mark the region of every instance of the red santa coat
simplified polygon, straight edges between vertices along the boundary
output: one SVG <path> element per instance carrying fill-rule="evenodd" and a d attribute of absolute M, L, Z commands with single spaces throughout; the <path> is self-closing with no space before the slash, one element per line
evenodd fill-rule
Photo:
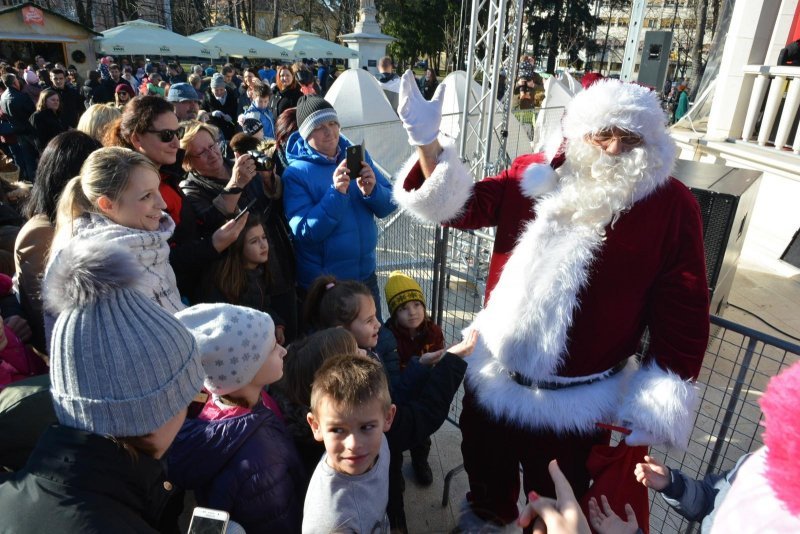
<path fill-rule="evenodd" d="M 562 221 L 548 212 L 548 200 L 534 201 L 533 188 L 526 177 L 532 165 L 542 162 L 541 155 L 520 156 L 507 171 L 474 184 L 452 148 L 445 149 L 432 176 L 424 180 L 417 162 L 410 162 L 394 189 L 399 204 L 422 219 L 464 229 L 498 226 L 487 288 L 487 306 L 472 324 L 481 334 L 475 353 L 469 358 L 468 381 L 478 401 L 489 413 L 527 428 L 591 433 L 596 422 L 624 420 L 672 445 L 685 445 L 691 432 L 696 393 L 690 382 L 699 372 L 708 337 L 708 297 L 699 207 L 687 188 L 670 177 L 659 178 L 607 231 L 604 239 Z M 649 357 L 640 368 L 632 357 L 645 327 L 651 330 Z M 556 389 L 522 385 L 510 374 L 515 373 L 526 382 L 564 385 L 597 377 L 594 383 Z M 608 371 L 627 359 L 625 369 L 614 374 Z"/>

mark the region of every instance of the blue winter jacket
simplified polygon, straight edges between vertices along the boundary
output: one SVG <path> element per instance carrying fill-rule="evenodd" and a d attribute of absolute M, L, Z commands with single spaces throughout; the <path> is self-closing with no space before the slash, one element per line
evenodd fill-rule
<path fill-rule="evenodd" d="M 255 102 L 253 102 L 242 112 L 246 115 L 251 115 L 259 119 L 263 126 L 264 137 L 274 139 L 275 137 L 275 131 L 274 122 L 271 111 L 269 108 L 262 110 L 256 106 Z"/>
<path fill-rule="evenodd" d="M 222 420 L 210 421 L 187 419 L 167 455 L 167 472 L 170 480 L 182 488 L 194 491 L 199 506 L 228 511 L 232 520 L 240 524 L 248 534 L 261 533 L 293 533 L 301 531 L 303 506 L 305 497 L 305 473 L 298 454 L 284 423 L 271 411 L 259 402 L 249 414 Z"/>
<path fill-rule="evenodd" d="M 342 194 L 333 187 L 333 172 L 345 157 L 346 149 L 351 143 L 340 135 L 339 152 L 335 160 L 319 154 L 296 131 L 287 142 L 286 154 L 289 164 L 283 174 L 285 212 L 294 236 L 299 286 L 306 288 L 321 274 L 332 274 L 341 279 L 365 280 L 376 270 L 376 247 L 378 235 L 374 217 L 384 218 L 396 209 L 390 183 L 375 167 L 369 155 L 365 150 L 365 160 L 375 171 L 376 185 L 369 197 L 363 196 L 355 181 L 351 180 L 347 194 Z"/>

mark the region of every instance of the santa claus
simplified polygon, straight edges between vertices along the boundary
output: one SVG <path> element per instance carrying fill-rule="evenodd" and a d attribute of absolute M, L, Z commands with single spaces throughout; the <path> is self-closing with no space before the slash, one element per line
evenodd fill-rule
<path fill-rule="evenodd" d="M 400 205 L 420 219 L 462 229 L 497 226 L 485 305 L 470 328 L 480 331 L 479 343 L 469 361 L 461 420 L 463 460 L 469 478 L 471 511 L 485 520 L 507 525 L 518 516 L 519 466 L 523 467 L 525 492 L 554 493 L 546 465 L 555 457 L 579 497 L 590 485 L 585 465 L 591 446 L 609 441 L 609 433 L 597 429 L 597 423 L 621 422 L 632 431 L 628 444 L 685 446 L 692 429 L 696 397 L 694 382 L 700 369 L 709 334 L 708 297 L 699 207 L 688 189 L 669 175 L 677 153 L 656 94 L 641 86 L 604 79 L 578 95 L 570 102 L 563 120 L 563 155 L 553 160 L 541 154 L 522 155 L 504 172 L 475 183 L 452 145 L 437 139 L 441 115 L 442 86 L 430 103 L 422 99 L 410 71 L 403 76 L 399 112 L 416 154 L 400 173 L 393 194 Z M 641 362 L 634 356 L 645 328 L 650 332 L 649 350 Z"/>

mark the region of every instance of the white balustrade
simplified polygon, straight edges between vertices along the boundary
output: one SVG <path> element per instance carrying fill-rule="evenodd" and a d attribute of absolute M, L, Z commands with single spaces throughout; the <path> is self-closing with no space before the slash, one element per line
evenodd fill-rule
<path fill-rule="evenodd" d="M 755 76 L 750 96 L 742 132 L 742 140 L 750 142 L 755 135 L 758 145 L 765 146 L 770 142 L 771 135 L 777 123 L 777 130 L 774 142 L 775 150 L 782 150 L 786 146 L 800 106 L 800 67 L 748 65 L 744 68 L 745 76 Z M 792 146 L 793 153 L 800 154 L 800 128 L 798 128 Z M 760 125 L 756 133 L 756 126 L 760 118 Z"/>

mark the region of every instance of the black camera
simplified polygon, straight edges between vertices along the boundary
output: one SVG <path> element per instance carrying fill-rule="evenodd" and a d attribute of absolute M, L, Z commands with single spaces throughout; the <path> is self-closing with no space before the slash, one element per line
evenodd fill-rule
<path fill-rule="evenodd" d="M 271 171 L 274 167 L 274 163 L 268 154 L 263 153 L 256 150 L 252 150 L 247 152 L 254 160 L 256 171 Z"/>

